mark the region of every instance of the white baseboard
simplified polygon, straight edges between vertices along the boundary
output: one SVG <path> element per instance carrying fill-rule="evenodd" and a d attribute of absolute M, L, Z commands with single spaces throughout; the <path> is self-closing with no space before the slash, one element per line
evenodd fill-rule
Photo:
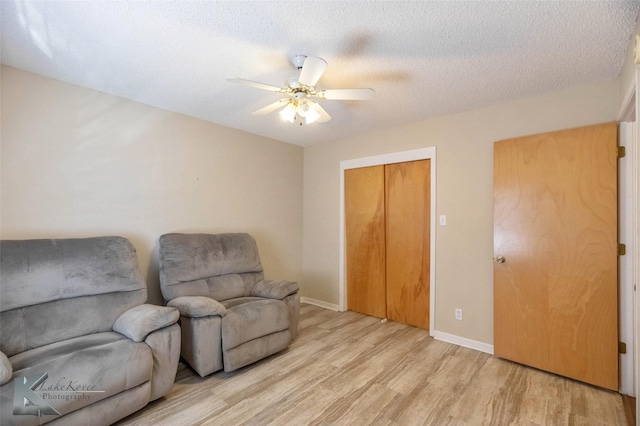
<path fill-rule="evenodd" d="M 320 307 L 328 309 L 335 311 L 339 311 L 339 305 L 330 303 L 315 299 L 306 297 L 302 296 L 304 297 L 301 297 L 301 303 L 306 303 Z"/>
<path fill-rule="evenodd" d="M 493 345 L 488 344 L 470 339 L 451 334 L 438 331 L 434 331 L 432 337 L 438 340 L 479 351 L 493 355 L 494 353 L 494 349 Z M 305 303 L 340 312 L 339 305 L 326 302 L 320 300 L 302 296 L 301 299 L 301 303 Z"/>
<path fill-rule="evenodd" d="M 493 345 L 488 344 L 470 339 L 451 334 L 438 331 L 434 331 L 432 336 L 436 339 L 468 348 L 494 355 L 494 349 Z"/>

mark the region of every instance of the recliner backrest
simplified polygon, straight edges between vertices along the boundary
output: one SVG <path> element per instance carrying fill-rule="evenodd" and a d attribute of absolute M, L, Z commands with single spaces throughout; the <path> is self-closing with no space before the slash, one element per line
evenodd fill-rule
<path fill-rule="evenodd" d="M 0 240 L 0 350 L 8 356 L 48 344 L 84 335 L 111 330 L 114 322 L 123 312 L 146 301 L 147 289 L 139 269 L 135 247 L 124 237 L 96 237 L 77 239 L 21 240 Z"/>
<path fill-rule="evenodd" d="M 180 296 L 207 296 L 219 301 L 239 297 L 248 296 L 255 283 L 263 279 L 263 271 L 256 242 L 252 236 L 246 233 L 206 234 L 186 234 L 172 233 L 163 235 L 159 238 L 160 266 L 160 283 L 164 298 L 168 301 Z"/>

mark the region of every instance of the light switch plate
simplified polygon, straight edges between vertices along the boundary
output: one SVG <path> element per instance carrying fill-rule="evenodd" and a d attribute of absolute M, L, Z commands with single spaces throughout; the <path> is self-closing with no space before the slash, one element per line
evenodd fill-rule
<path fill-rule="evenodd" d="M 446 215 L 440 215 L 439 218 L 439 222 L 440 226 L 445 226 L 446 224 Z"/>

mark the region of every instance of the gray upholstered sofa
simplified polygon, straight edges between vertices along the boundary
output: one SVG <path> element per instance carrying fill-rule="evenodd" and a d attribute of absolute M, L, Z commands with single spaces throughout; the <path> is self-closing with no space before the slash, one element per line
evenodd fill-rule
<path fill-rule="evenodd" d="M 160 280 L 162 292 L 169 305 L 177 308 L 181 314 L 182 344 L 182 356 L 202 377 L 221 369 L 232 371 L 264 358 L 286 348 L 297 333 L 300 304 L 297 282 L 264 280 L 263 271 L 255 240 L 247 233 L 223 234 L 174 234 L 160 236 Z"/>
<path fill-rule="evenodd" d="M 144 304 L 147 297 L 146 285 L 140 274 L 135 250 L 129 241 L 120 236 L 79 239 L 0 241 L 0 419 L 1 425 L 24 424 L 107 425 L 127 416 L 167 393 L 174 383 L 180 352 L 179 312 L 172 308 Z"/>

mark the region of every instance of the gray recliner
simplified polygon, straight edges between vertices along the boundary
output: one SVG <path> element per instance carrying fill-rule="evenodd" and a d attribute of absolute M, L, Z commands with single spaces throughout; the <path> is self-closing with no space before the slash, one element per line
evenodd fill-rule
<path fill-rule="evenodd" d="M 256 242 L 251 235 L 245 233 L 223 234 L 173 234 L 162 235 L 159 240 L 160 254 L 160 280 L 162 292 L 167 304 L 179 310 L 182 333 L 182 356 L 200 376 L 204 376 L 219 370 L 232 371 L 257 361 L 284 349 L 297 334 L 299 311 L 298 286 L 296 282 L 265 280 Z"/>
<path fill-rule="evenodd" d="M 0 424 L 5 425 L 36 425 L 46 423 L 70 425 L 108 425 L 142 408 L 149 402 L 168 394 L 174 382 L 180 355 L 180 329 L 177 323 L 180 314 L 174 308 L 144 304 L 147 297 L 147 287 L 140 273 L 135 249 L 127 239 L 120 237 L 97 237 L 77 239 L 38 240 L 2 240 L 0 246 Z"/>

